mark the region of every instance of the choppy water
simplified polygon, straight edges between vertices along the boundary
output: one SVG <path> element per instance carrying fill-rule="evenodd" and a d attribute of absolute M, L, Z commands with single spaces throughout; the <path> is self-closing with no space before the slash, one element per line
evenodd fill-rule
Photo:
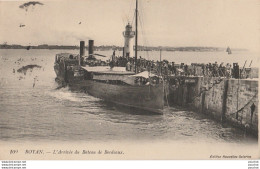
<path fill-rule="evenodd" d="M 53 67 L 55 54 L 62 51 L 57 50 L 0 50 L 0 141 L 69 141 L 100 141 L 104 142 L 108 141 L 133 140 L 168 140 L 188 142 L 229 143 L 257 143 L 257 139 L 251 136 L 245 136 L 244 132 L 229 126 L 223 126 L 206 116 L 190 111 L 177 108 L 166 108 L 163 115 L 154 115 L 142 114 L 142 112 L 132 112 L 128 109 L 108 104 L 98 99 L 81 92 L 76 91 L 72 91 L 67 88 L 57 89 L 58 85 L 55 81 L 55 73 Z M 191 53 L 193 52 L 168 52 L 169 55 L 168 60 L 174 60 L 178 63 L 183 62 L 189 58 L 189 62 L 206 62 L 215 61 L 221 53 L 207 52 Z M 30 70 L 25 74 L 17 73 L 16 70 L 28 64 L 36 64 L 43 67 Z M 232 55 L 233 60 L 229 58 L 225 62 L 236 61 L 241 62 L 243 55 L 240 53 L 236 55 Z M 154 52 L 149 56 L 154 59 L 158 53 Z M 66 52 L 76 53 L 79 51 L 75 50 Z M 111 54 L 107 52 L 98 52 L 102 54 Z M 255 54 L 252 58 L 258 59 Z M 244 60 L 248 59 L 246 55 Z M 171 55 L 176 56 L 174 59 Z M 21 57 L 22 61 L 18 61 Z M 15 73 L 12 72 L 15 68 Z"/>

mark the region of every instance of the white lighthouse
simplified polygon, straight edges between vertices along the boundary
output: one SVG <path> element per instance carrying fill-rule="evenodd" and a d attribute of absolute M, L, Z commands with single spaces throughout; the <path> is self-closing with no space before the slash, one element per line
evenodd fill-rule
<path fill-rule="evenodd" d="M 131 43 L 131 39 L 135 36 L 135 32 L 133 30 L 132 32 L 132 27 L 128 22 L 128 25 L 126 25 L 125 30 L 123 33 L 123 35 L 125 39 L 123 54 L 124 57 L 133 57 L 134 53 L 133 52 L 133 44 Z"/>

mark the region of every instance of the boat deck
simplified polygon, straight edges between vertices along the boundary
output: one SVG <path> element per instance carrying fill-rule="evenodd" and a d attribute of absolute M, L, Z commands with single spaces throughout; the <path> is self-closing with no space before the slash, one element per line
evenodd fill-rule
<path fill-rule="evenodd" d="M 82 66 L 83 69 L 89 72 L 92 72 L 96 74 L 111 74 L 116 75 L 114 74 L 119 75 L 134 75 L 135 73 L 130 71 L 126 71 L 126 68 L 124 67 L 115 67 L 111 69 L 109 66 L 96 66 L 92 67 L 88 66 Z"/>

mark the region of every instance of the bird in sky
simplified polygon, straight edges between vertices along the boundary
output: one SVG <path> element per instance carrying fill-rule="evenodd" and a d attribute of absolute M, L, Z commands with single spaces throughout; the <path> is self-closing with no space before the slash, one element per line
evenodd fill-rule
<path fill-rule="evenodd" d="M 43 3 L 36 1 L 32 1 L 25 3 L 19 6 L 19 8 L 27 10 L 25 11 L 27 12 L 30 6 L 34 6 L 33 7 L 36 5 L 45 5 Z"/>

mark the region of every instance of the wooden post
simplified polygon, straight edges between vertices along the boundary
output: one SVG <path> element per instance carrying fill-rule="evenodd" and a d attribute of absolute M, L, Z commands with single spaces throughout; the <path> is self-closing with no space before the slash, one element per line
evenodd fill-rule
<path fill-rule="evenodd" d="M 227 104 L 227 100 L 228 90 L 228 86 L 229 80 L 227 79 L 228 80 L 224 80 L 224 87 L 223 96 L 222 105 L 222 109 L 221 122 L 225 122 L 226 118 Z"/>
<path fill-rule="evenodd" d="M 202 98 L 201 109 L 201 113 L 204 113 L 205 103 L 206 93 L 204 91 L 202 94 Z"/>

